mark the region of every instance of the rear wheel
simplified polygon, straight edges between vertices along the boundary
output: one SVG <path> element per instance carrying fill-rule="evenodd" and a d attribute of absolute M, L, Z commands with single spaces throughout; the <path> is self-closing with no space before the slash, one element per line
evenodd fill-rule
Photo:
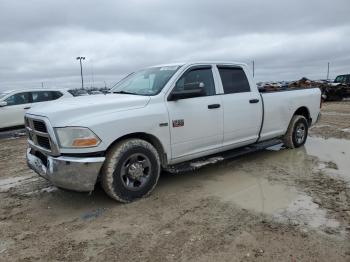
<path fill-rule="evenodd" d="M 121 202 L 129 202 L 148 195 L 154 188 L 157 183 L 160 173 L 160 162 L 158 154 L 155 148 L 149 143 L 140 139 L 127 139 L 115 145 L 108 151 L 106 161 L 102 169 L 102 174 L 101 183 L 104 190 L 111 198 Z"/>
<path fill-rule="evenodd" d="M 305 117 L 300 115 L 294 115 L 288 127 L 287 133 L 285 135 L 283 139 L 284 145 L 288 148 L 297 148 L 305 144 L 307 138 L 308 132 L 308 123 Z"/>

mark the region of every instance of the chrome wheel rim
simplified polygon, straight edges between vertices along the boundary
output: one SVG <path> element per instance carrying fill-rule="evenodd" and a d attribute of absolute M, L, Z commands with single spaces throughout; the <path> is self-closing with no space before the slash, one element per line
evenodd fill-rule
<path fill-rule="evenodd" d="M 306 128 L 304 124 L 303 123 L 299 123 L 296 128 L 295 131 L 295 138 L 297 143 L 300 144 L 304 141 L 306 133 Z"/>
<path fill-rule="evenodd" d="M 135 153 L 137 154 L 133 154 L 126 159 L 122 165 L 121 170 L 121 179 L 124 185 L 127 189 L 135 191 L 139 190 L 145 186 L 149 180 L 151 176 L 152 169 L 151 168 L 151 163 L 148 157 L 144 154 L 140 153 Z"/>

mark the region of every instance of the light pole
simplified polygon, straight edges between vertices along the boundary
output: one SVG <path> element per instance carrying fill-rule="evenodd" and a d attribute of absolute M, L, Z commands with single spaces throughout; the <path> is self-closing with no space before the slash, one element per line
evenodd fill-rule
<path fill-rule="evenodd" d="M 252 63 L 253 73 L 253 79 L 255 76 L 255 62 L 253 59 Z"/>
<path fill-rule="evenodd" d="M 330 64 L 328 61 L 327 68 L 327 83 L 329 79 L 329 72 Z"/>
<path fill-rule="evenodd" d="M 84 89 L 83 83 L 83 79 L 82 66 L 82 61 L 80 60 L 85 60 L 85 57 L 76 57 L 76 59 L 80 61 L 81 76 L 82 85 L 82 89 Z"/>

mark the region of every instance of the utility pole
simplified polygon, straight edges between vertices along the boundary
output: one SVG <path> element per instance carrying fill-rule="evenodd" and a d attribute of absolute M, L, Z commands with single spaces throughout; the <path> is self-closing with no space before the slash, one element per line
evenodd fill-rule
<path fill-rule="evenodd" d="M 329 74 L 330 62 L 328 62 L 327 71 L 327 83 L 329 79 Z"/>
<path fill-rule="evenodd" d="M 90 59 L 91 63 L 91 67 L 92 75 L 92 87 L 95 87 L 94 80 L 94 72 L 93 63 Z"/>
<path fill-rule="evenodd" d="M 255 75 L 255 62 L 253 59 L 252 63 L 253 71 L 253 79 Z"/>
<path fill-rule="evenodd" d="M 85 57 L 76 57 L 76 59 L 80 61 L 81 76 L 82 88 L 83 89 L 84 89 L 83 80 L 82 64 L 82 62 L 81 60 L 85 60 Z"/>

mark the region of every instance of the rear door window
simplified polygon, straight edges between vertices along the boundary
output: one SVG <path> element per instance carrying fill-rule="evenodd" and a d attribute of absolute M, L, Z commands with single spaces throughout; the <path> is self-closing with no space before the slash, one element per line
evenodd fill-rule
<path fill-rule="evenodd" d="M 250 86 L 248 80 L 244 71 L 242 68 L 238 67 L 221 66 L 217 66 L 219 71 L 224 91 L 225 94 L 238 93 L 246 92 L 250 92 Z"/>
<path fill-rule="evenodd" d="M 62 96 L 62 93 L 61 93 L 57 91 L 35 91 L 37 92 L 32 92 L 33 102 L 34 103 L 38 102 L 42 102 L 54 100 Z"/>
<path fill-rule="evenodd" d="M 33 103 L 49 101 L 50 100 L 52 100 L 51 96 L 51 92 L 47 91 L 39 91 L 35 92 L 32 92 L 33 102 Z"/>
<path fill-rule="evenodd" d="M 55 100 L 61 97 L 62 96 L 64 95 L 60 92 L 58 91 L 50 91 L 52 94 L 52 100 Z"/>

